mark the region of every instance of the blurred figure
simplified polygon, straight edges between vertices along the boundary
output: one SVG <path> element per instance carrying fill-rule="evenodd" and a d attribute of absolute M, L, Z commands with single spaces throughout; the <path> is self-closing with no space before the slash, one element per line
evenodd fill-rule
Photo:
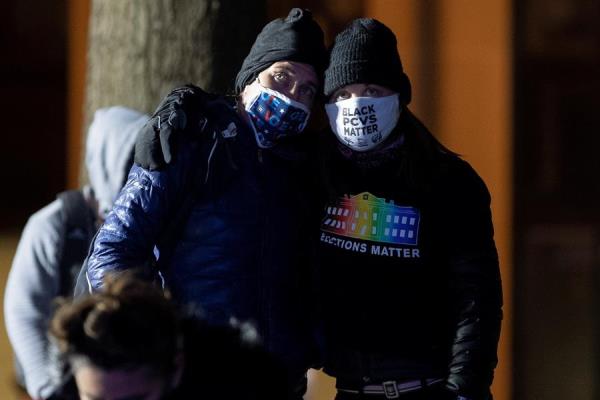
<path fill-rule="evenodd" d="M 113 202 L 123 184 L 133 160 L 133 149 L 137 133 L 147 120 L 148 116 L 124 107 L 114 107 L 97 110 L 87 137 L 85 162 L 90 184 L 81 189 L 64 192 L 58 195 L 57 199 L 31 216 L 23 231 L 8 278 L 4 301 L 6 327 L 16 358 L 17 377 L 33 399 L 60 398 L 63 386 L 62 377 L 52 377 L 49 366 L 51 359 L 47 334 L 48 323 L 53 308 L 52 304 L 55 297 L 71 295 L 76 277 L 87 254 L 89 246 L 97 228 L 110 210 Z"/>
<path fill-rule="evenodd" d="M 410 82 L 402 68 L 394 32 L 374 19 L 356 19 L 336 37 L 325 74 L 324 90 L 329 102 L 326 107 L 331 127 L 323 135 L 324 202 L 319 249 L 319 275 L 325 344 L 325 372 L 337 378 L 337 399 L 489 400 L 502 316 L 502 292 L 490 208 L 490 196 L 484 183 L 468 163 L 442 145 L 408 109 L 411 96 Z"/>
<path fill-rule="evenodd" d="M 101 291 L 63 304 L 52 321 L 51 332 L 72 370 L 82 400 L 106 400 L 129 399 L 149 400 L 180 399 L 216 399 L 283 400 L 286 395 L 285 374 L 256 343 L 256 332 L 250 328 L 210 327 L 194 315 L 184 316 L 169 299 L 169 294 L 150 283 L 134 279 L 131 273 L 123 273 L 116 279 L 107 278 Z"/>

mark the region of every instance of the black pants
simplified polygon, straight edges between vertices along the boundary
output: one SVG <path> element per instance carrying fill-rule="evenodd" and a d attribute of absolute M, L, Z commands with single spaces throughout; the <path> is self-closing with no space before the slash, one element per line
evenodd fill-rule
<path fill-rule="evenodd" d="M 429 387 L 418 390 L 412 392 L 402 393 L 399 394 L 398 400 L 449 400 L 456 399 L 456 395 L 444 390 L 442 385 L 434 385 Z M 386 399 L 385 395 L 365 394 L 357 394 L 338 391 L 335 400 L 382 400 Z"/>

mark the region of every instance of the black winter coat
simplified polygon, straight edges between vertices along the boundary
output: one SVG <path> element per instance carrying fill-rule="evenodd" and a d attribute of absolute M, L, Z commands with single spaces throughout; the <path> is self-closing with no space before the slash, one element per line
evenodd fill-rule
<path fill-rule="evenodd" d="M 319 261 L 317 273 L 325 349 L 325 371 L 348 384 L 380 383 L 387 380 L 398 381 L 427 378 L 445 378 L 447 389 L 473 399 L 487 399 L 497 360 L 496 352 L 502 316 L 502 298 L 498 259 L 493 237 L 489 194 L 485 184 L 469 164 L 444 149 L 407 109 L 403 114 L 393 140 L 403 137 L 404 142 L 392 157 L 379 165 L 369 167 L 341 156 L 332 140 L 326 143 L 323 159 L 325 197 L 320 232 Z"/>

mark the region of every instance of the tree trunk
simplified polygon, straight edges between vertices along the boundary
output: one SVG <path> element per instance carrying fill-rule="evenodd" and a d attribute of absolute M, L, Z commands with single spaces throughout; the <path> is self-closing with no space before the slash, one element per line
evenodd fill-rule
<path fill-rule="evenodd" d="M 266 1 L 217 0 L 92 0 L 89 42 L 84 132 L 85 136 L 95 110 L 101 107 L 122 105 L 148 113 L 152 112 L 163 96 L 176 86 L 188 83 L 193 83 L 209 91 L 227 92 L 232 90 L 234 78 L 257 34 L 265 23 Z"/>

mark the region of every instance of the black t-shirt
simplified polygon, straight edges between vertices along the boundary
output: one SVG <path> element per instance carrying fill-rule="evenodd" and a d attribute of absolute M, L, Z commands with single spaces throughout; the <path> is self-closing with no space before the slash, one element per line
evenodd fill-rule
<path fill-rule="evenodd" d="M 376 168 L 363 169 L 336 154 L 330 154 L 329 187 L 320 225 L 318 277 L 326 350 L 326 370 L 334 375 L 352 377 L 357 374 L 387 378 L 436 377 L 445 376 L 457 315 L 453 287 L 455 268 L 481 252 L 495 251 L 489 204 L 489 195 L 483 182 L 469 164 L 455 155 L 440 153 L 428 167 L 427 181 L 416 185 L 401 172 L 405 166 L 401 151 L 395 160 Z"/>

